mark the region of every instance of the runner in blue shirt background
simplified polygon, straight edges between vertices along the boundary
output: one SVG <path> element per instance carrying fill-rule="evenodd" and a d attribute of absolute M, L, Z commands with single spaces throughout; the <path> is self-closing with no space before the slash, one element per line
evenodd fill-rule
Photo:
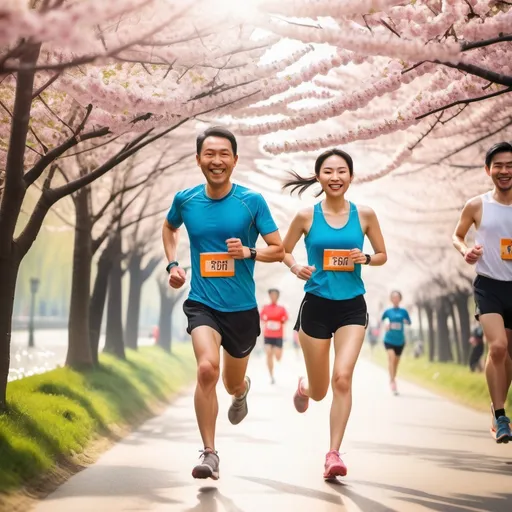
<path fill-rule="evenodd" d="M 386 309 L 381 318 L 382 322 L 388 320 L 387 330 L 384 339 L 384 343 L 388 356 L 388 366 L 390 378 L 390 385 L 392 392 L 396 395 L 398 394 L 396 382 L 397 371 L 401 355 L 403 351 L 405 344 L 404 325 L 411 325 L 410 316 L 406 309 L 400 307 L 400 303 L 402 299 L 402 294 L 398 291 L 393 291 L 390 297 L 393 307 Z"/>

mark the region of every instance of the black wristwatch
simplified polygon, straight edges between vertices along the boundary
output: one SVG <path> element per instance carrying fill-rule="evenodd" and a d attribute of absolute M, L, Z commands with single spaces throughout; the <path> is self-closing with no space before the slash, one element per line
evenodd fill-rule
<path fill-rule="evenodd" d="M 256 249 L 252 248 L 249 248 L 250 254 L 250 258 L 251 260 L 255 260 L 256 259 L 257 253 Z"/>
<path fill-rule="evenodd" d="M 364 264 L 365 265 L 369 265 L 371 261 L 371 256 L 369 254 L 365 254 L 366 260 Z"/>
<path fill-rule="evenodd" d="M 178 261 L 171 261 L 166 267 L 167 274 L 168 273 L 170 273 L 170 270 L 174 267 L 179 265 Z"/>

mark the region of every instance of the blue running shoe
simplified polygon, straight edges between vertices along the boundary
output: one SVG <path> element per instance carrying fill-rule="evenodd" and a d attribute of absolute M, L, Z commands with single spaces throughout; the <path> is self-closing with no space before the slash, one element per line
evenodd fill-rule
<path fill-rule="evenodd" d="M 510 427 L 510 419 L 505 416 L 501 416 L 496 419 L 496 439 L 497 443 L 507 443 L 512 440 L 512 431 Z"/>

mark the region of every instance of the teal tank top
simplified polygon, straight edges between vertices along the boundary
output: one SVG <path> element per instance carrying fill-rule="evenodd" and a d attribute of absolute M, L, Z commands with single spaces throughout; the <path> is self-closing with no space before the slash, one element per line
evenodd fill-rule
<path fill-rule="evenodd" d="M 340 271 L 324 270 L 324 251 L 331 249 L 343 249 L 348 250 L 356 248 L 363 250 L 364 234 L 360 223 L 356 205 L 350 202 L 350 207 L 347 224 L 340 228 L 333 228 L 327 222 L 323 213 L 321 203 L 317 203 L 314 207 L 313 220 L 309 233 L 305 237 L 305 242 L 308 258 L 308 265 L 316 267 L 311 278 L 305 283 L 304 291 L 320 297 L 332 300 L 346 300 L 365 294 L 365 288 L 361 276 L 361 264 L 354 264 L 354 271 Z"/>

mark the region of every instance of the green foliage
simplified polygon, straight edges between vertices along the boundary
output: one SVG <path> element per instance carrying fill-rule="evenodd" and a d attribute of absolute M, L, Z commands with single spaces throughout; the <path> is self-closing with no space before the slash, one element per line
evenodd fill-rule
<path fill-rule="evenodd" d="M 429 362 L 426 356 L 416 359 L 406 351 L 401 359 L 398 371 L 398 379 L 403 378 L 443 395 L 458 402 L 484 412 L 489 412 L 490 398 L 484 373 L 471 373 L 468 365 L 461 365 L 450 363 Z M 375 350 L 372 360 L 382 366 L 387 368 L 387 354 L 380 348 Z M 512 396 L 509 392 L 506 408 L 512 412 Z"/>
<path fill-rule="evenodd" d="M 67 457 L 82 452 L 90 441 L 99 434 L 109 436 L 112 425 L 131 423 L 149 414 L 153 403 L 163 402 L 190 380 L 194 373 L 195 364 L 190 346 L 177 345 L 175 354 L 170 355 L 155 347 L 143 348 L 137 352 L 127 351 L 128 361 L 120 361 L 108 355 L 101 356 L 101 368 L 81 373 L 65 368 L 11 382 L 8 388 L 9 411 L 0 416 L 0 493 L 12 490 L 51 469 L 59 457 Z"/>

